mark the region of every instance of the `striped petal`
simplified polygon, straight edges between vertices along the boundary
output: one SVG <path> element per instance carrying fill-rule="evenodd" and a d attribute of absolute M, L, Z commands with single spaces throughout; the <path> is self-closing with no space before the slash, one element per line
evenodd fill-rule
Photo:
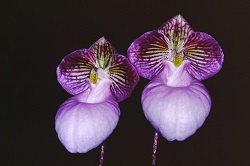
<path fill-rule="evenodd" d="M 123 100 L 127 98 L 132 92 L 137 84 L 139 80 L 139 77 L 136 70 L 126 57 L 118 54 L 115 54 L 112 59 L 109 69 L 110 79 L 114 81 L 113 82 L 111 85 L 111 91 L 113 95 L 114 95 L 118 102 Z"/>
<path fill-rule="evenodd" d="M 171 47 L 177 51 L 182 46 L 184 39 L 190 35 L 194 32 L 193 30 L 188 23 L 181 15 L 177 15 L 168 21 L 162 24 L 158 31 L 163 34 L 170 40 L 171 46 Z"/>
<path fill-rule="evenodd" d="M 113 55 L 117 52 L 113 46 L 103 37 L 102 37 L 92 45 L 91 46 L 89 49 L 90 50 L 96 55 L 97 59 L 97 61 L 98 67 L 102 68 L 106 68 L 109 64 L 111 60 Z"/>
<path fill-rule="evenodd" d="M 195 32 L 185 39 L 184 50 L 184 54 L 187 59 L 191 60 L 191 64 L 187 69 L 189 73 L 197 79 L 199 80 L 203 80 L 212 76 L 218 72 L 221 69 L 224 58 L 224 55 L 220 46 L 216 40 L 208 34 L 200 32 Z"/>
<path fill-rule="evenodd" d="M 169 51 L 168 46 L 168 40 L 163 34 L 159 33 L 156 31 L 149 31 L 151 32 L 147 32 L 138 38 L 132 43 L 128 49 L 128 55 L 129 59 L 131 62 L 136 68 L 139 74 L 140 75 L 145 78 L 150 79 L 150 80 L 159 73 L 160 73 L 163 68 L 163 66 L 162 61 L 167 58 L 167 56 Z"/>
<path fill-rule="evenodd" d="M 86 49 L 81 49 L 75 51 L 64 57 L 64 58 L 61 62 L 57 68 L 57 78 L 62 87 L 68 92 L 74 95 L 78 94 L 84 91 L 89 88 L 89 84 L 88 81 L 90 74 L 91 70 L 95 67 L 96 58 L 94 54 L 90 50 Z"/>

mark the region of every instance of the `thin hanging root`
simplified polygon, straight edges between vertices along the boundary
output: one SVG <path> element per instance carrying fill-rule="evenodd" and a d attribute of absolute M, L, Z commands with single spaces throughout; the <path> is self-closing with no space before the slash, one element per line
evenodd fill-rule
<path fill-rule="evenodd" d="M 156 155 L 157 149 L 158 137 L 158 133 L 159 132 L 155 131 L 154 139 L 153 146 L 152 161 L 152 166 L 155 166 L 156 164 Z"/>
<path fill-rule="evenodd" d="M 101 148 L 101 152 L 100 157 L 99 166 L 102 166 L 103 165 L 104 155 L 104 145 L 102 145 Z"/>

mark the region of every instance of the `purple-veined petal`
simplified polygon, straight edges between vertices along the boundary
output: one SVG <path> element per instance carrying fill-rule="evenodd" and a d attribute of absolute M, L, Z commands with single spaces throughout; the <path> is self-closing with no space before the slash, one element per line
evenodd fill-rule
<path fill-rule="evenodd" d="M 143 77 L 151 80 L 154 76 L 161 72 L 163 68 L 163 66 L 162 61 L 167 58 L 167 55 L 169 51 L 168 48 L 168 40 L 163 34 L 159 33 L 156 31 L 149 31 L 151 32 L 147 32 L 138 38 L 132 43 L 128 49 L 128 55 L 129 59 L 134 66 L 135 66 L 137 70 L 139 75 Z"/>
<path fill-rule="evenodd" d="M 187 138 L 195 133 L 197 129 L 201 127 L 209 113 L 211 106 L 211 100 L 207 90 L 204 85 L 194 78 L 190 76 L 188 72 L 184 70 L 187 67 L 188 63 L 184 64 L 179 67 L 173 66 L 175 65 L 167 60 L 168 65 L 172 71 L 166 70 L 165 69 L 158 75 L 150 81 L 143 91 L 142 96 L 142 105 L 145 116 L 149 120 L 156 130 L 158 130 L 167 140 L 171 141 L 176 140 L 181 141 Z M 181 83 L 187 80 L 186 84 Z M 170 83 L 169 81 L 175 81 Z M 176 86 L 178 84 L 181 86 Z"/>
<path fill-rule="evenodd" d="M 127 98 L 132 92 L 137 84 L 139 80 L 139 77 L 136 70 L 126 57 L 119 54 L 115 54 L 112 59 L 109 69 L 110 79 L 114 81 L 113 82 L 111 85 L 111 90 L 114 96 L 116 97 L 117 101 L 121 101 Z"/>
<path fill-rule="evenodd" d="M 89 88 L 89 84 L 88 81 L 90 74 L 91 70 L 95 67 L 96 58 L 94 54 L 90 51 L 86 49 L 81 49 L 73 52 L 63 58 L 63 59 L 57 68 L 57 78 L 59 82 L 65 90 L 73 95 L 79 94 Z"/>
<path fill-rule="evenodd" d="M 188 72 L 197 79 L 199 80 L 203 80 L 214 75 L 215 74 L 221 69 L 224 58 L 224 55 L 220 46 L 216 40 L 208 34 L 200 32 L 194 32 L 194 33 L 189 36 L 189 37 L 185 39 L 184 49 L 184 53 L 185 57 L 191 61 L 191 65 L 187 68 Z"/>
<path fill-rule="evenodd" d="M 110 42 L 103 37 L 90 46 L 89 50 L 90 50 L 96 55 L 97 61 L 98 66 L 102 68 L 106 68 L 109 64 L 112 59 L 112 56 L 117 52 L 114 47 L 110 44 Z"/>
<path fill-rule="evenodd" d="M 91 90 L 89 89 L 81 93 L 70 98 L 63 103 L 60 107 L 56 115 L 55 121 L 55 125 L 56 131 L 60 140 L 69 152 L 74 153 L 85 153 L 101 144 L 112 132 L 118 123 L 120 112 L 119 106 L 115 99 L 111 93 L 110 89 L 110 85 L 112 81 L 108 79 L 104 79 L 99 81 L 95 87 Z"/>
<path fill-rule="evenodd" d="M 194 32 L 193 30 L 188 23 L 181 15 L 178 15 L 174 17 L 166 22 L 162 24 L 158 30 L 158 32 L 159 32 L 165 35 L 170 41 L 172 47 L 177 51 L 183 44 L 184 39 L 190 35 Z"/>

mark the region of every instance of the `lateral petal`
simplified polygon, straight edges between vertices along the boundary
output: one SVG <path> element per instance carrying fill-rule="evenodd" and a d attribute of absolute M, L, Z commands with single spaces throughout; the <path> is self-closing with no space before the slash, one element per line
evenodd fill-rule
<path fill-rule="evenodd" d="M 113 82 L 111 85 L 111 91 L 113 95 L 114 95 L 118 102 L 123 100 L 127 98 L 132 92 L 137 84 L 139 80 L 139 77 L 135 68 L 129 61 L 126 57 L 119 54 L 116 54 L 114 55 L 109 68 L 110 79 L 114 81 Z"/>
<path fill-rule="evenodd" d="M 147 32 L 138 38 L 132 43 L 128 49 L 128 55 L 129 59 L 134 66 L 135 66 L 137 70 L 139 75 L 143 77 L 151 80 L 154 76 L 161 72 L 163 68 L 163 66 L 162 61 L 167 58 L 168 52 L 169 54 L 168 44 L 168 40 L 163 34 L 159 33 L 156 31 L 149 31 L 151 32 Z"/>
<path fill-rule="evenodd" d="M 185 57 L 191 61 L 190 65 L 187 69 L 189 73 L 197 79 L 199 80 L 203 80 L 212 76 L 218 72 L 221 69 L 224 58 L 224 55 L 220 46 L 216 40 L 214 38 L 207 34 L 202 32 L 195 32 L 185 39 L 184 49 L 184 53 Z"/>
<path fill-rule="evenodd" d="M 90 75 L 91 69 L 95 67 L 96 58 L 94 54 L 90 50 L 86 49 L 81 49 L 73 52 L 64 57 L 60 64 L 58 65 L 57 70 L 57 78 L 62 87 L 68 92 L 74 95 L 78 94 L 84 91 L 89 88 L 89 84 L 88 80 Z"/>

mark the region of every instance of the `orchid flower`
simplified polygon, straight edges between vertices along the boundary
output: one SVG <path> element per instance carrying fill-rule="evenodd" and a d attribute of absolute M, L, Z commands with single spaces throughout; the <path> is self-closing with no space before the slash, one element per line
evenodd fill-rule
<path fill-rule="evenodd" d="M 169 141 L 177 140 L 180 141 L 184 140 L 195 133 L 197 129 L 201 127 L 210 111 L 211 105 L 211 100 L 208 91 L 200 81 L 208 78 L 214 75 L 221 69 L 224 58 L 224 55 L 221 48 L 216 40 L 208 34 L 201 32 L 195 32 L 181 15 L 177 15 L 161 25 L 159 29 L 144 33 L 132 43 L 128 49 L 128 57 L 137 70 L 140 76 L 151 80 L 143 91 L 141 100 L 143 109 L 145 116 L 158 132 Z M 157 132 L 154 138 L 158 138 Z M 155 160 L 155 154 L 153 154 L 153 160 Z M 155 148 L 156 141 L 153 146 Z"/>
<path fill-rule="evenodd" d="M 55 125 L 56 131 L 60 140 L 67 150 L 72 153 L 85 153 L 101 144 L 112 132 L 115 128 L 118 122 L 120 114 L 119 104 L 117 103 L 127 98 L 132 92 L 139 80 L 139 77 L 136 70 L 126 57 L 118 54 L 114 47 L 103 37 L 102 37 L 87 49 L 83 49 L 77 50 L 64 57 L 63 59 L 57 68 L 57 77 L 59 82 L 63 88 L 74 96 L 65 101 L 60 107 L 55 118 Z"/>

